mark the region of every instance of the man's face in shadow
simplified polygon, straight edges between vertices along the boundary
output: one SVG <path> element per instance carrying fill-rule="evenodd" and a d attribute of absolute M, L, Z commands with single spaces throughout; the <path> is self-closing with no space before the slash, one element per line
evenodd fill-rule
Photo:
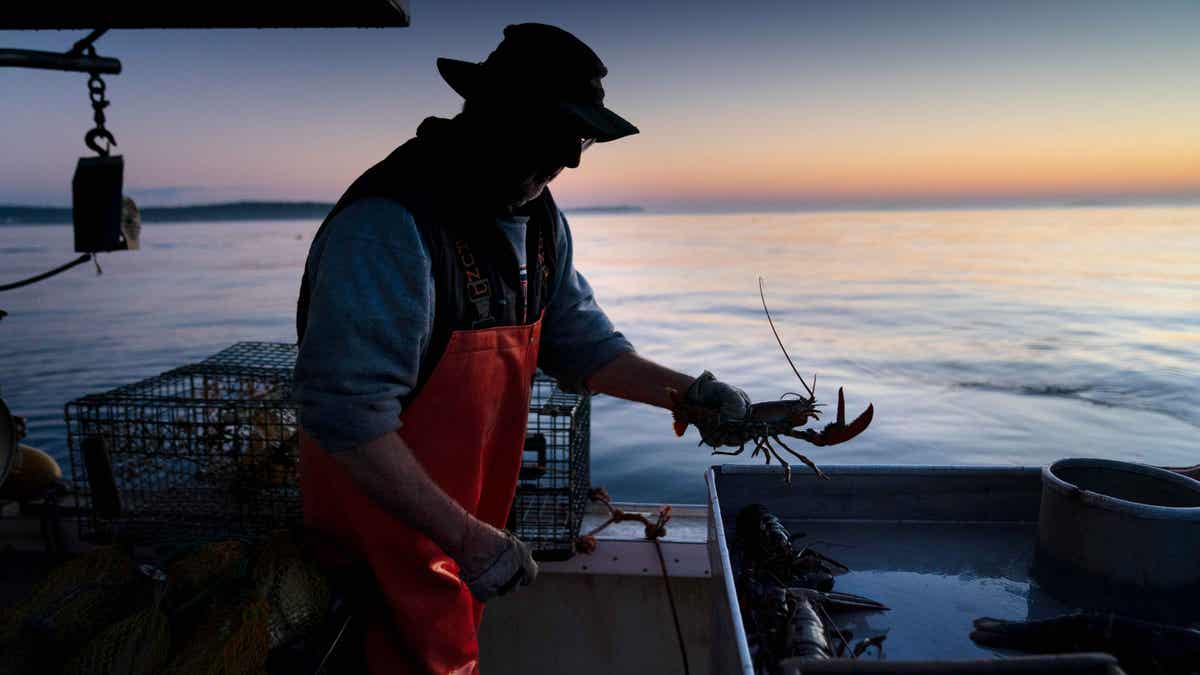
<path fill-rule="evenodd" d="M 578 168 L 582 152 L 592 143 L 579 124 L 565 114 L 556 112 L 512 116 L 504 129 L 497 128 L 495 162 L 498 199 L 510 209 L 518 208 L 538 197 L 548 184 L 566 168 Z"/>

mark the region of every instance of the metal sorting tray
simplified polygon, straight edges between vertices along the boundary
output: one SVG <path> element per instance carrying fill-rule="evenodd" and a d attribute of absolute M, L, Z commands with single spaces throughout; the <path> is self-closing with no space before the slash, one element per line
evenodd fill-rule
<path fill-rule="evenodd" d="M 730 555 L 737 513 L 748 504 L 761 503 L 778 516 L 801 543 L 846 564 L 852 571 L 837 577 L 835 590 L 867 596 L 891 607 L 889 612 L 838 613 L 838 625 L 852 631 L 856 639 L 885 634 L 884 661 L 875 661 L 879 672 L 912 672 L 919 662 L 961 661 L 961 672 L 971 672 L 968 662 L 1018 655 L 978 646 L 969 639 L 973 620 L 982 617 L 1017 620 L 1044 618 L 1074 611 L 1031 584 L 1029 573 L 1033 562 L 1041 487 L 1039 468 L 957 467 L 825 466 L 828 482 L 797 470 L 789 487 L 776 467 L 714 466 L 708 473 L 710 562 L 720 588 L 714 594 L 714 672 L 754 674 L 739 608 Z M 1047 672 L 1044 658 L 1019 659 L 1030 666 L 1004 672 Z M 840 658 L 803 672 L 833 672 L 852 665 Z M 875 659 L 873 648 L 863 659 Z"/>

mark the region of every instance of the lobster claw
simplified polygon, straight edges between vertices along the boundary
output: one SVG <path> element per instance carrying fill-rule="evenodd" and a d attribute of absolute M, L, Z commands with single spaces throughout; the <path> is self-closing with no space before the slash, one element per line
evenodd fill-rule
<path fill-rule="evenodd" d="M 786 431 L 784 435 L 801 439 L 817 446 L 828 446 L 842 443 L 852 439 L 864 431 L 869 425 L 873 418 L 873 404 L 869 404 L 866 410 L 847 425 L 845 421 L 845 407 L 843 390 L 839 387 L 838 396 L 838 407 L 836 421 L 829 423 L 819 432 L 812 429 L 806 429 L 799 431 Z"/>

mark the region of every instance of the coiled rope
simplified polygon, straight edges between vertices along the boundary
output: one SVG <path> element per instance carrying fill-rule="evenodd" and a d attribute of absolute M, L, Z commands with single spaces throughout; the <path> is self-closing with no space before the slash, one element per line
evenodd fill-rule
<path fill-rule="evenodd" d="M 589 498 L 604 505 L 609 513 L 608 519 L 576 540 L 576 550 L 581 553 L 589 554 L 595 551 L 598 545 L 595 535 L 612 524 L 629 521 L 641 522 L 645 526 L 644 537 L 654 543 L 660 566 L 663 581 L 667 593 L 683 667 L 684 675 L 690 675 L 690 668 L 678 613 L 660 540 L 667 532 L 665 525 L 670 519 L 671 506 L 660 506 L 656 521 L 652 521 L 644 514 L 627 512 L 613 506 L 611 497 L 603 487 L 598 487 L 591 490 Z"/>

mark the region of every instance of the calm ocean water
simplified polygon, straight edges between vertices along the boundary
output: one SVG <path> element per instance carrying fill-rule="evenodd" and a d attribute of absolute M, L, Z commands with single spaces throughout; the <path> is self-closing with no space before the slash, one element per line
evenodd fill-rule
<path fill-rule="evenodd" d="M 817 375 L 817 397 L 829 401 L 843 384 L 852 415 L 873 401 L 876 421 L 860 438 L 839 447 L 805 448 L 817 463 L 945 463 L 1039 465 L 1064 456 L 1099 456 L 1174 465 L 1200 463 L 1200 208 L 1159 208 L 706 215 L 575 215 L 577 265 L 590 279 L 604 308 L 643 354 L 687 373 L 708 369 L 762 400 L 801 388 L 776 345 L 759 304 L 756 278 L 763 275 L 773 316 L 798 368 Z M 88 265 L 26 289 L 0 294 L 0 307 L 11 314 L 0 322 L 0 390 L 14 412 L 30 418 L 30 441 L 67 462 L 63 403 L 199 359 L 240 340 L 291 341 L 298 280 L 316 222 L 271 221 L 145 226 L 142 251 L 101 256 L 102 277 Z M 717 459 L 695 445 L 695 431 L 677 440 L 666 412 L 600 396 L 594 401 L 592 483 L 605 485 L 619 500 L 699 502 L 704 500 L 703 470 Z M 74 257 L 70 227 L 0 227 L 0 283 L 42 271 Z"/>

